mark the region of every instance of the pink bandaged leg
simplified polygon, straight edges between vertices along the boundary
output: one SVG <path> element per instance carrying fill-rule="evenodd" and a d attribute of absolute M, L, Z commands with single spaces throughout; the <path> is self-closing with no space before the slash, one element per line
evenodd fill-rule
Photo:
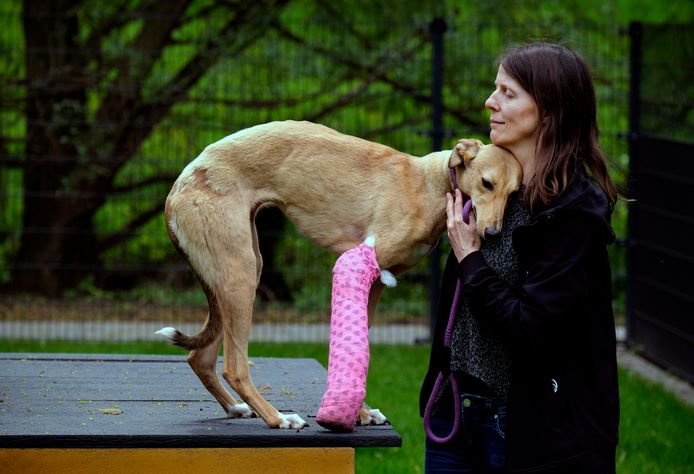
<path fill-rule="evenodd" d="M 332 306 L 327 388 L 316 417 L 317 423 L 330 430 L 346 432 L 353 431 L 366 393 L 366 382 L 370 357 L 368 335 L 368 319 L 367 312 L 369 292 L 373 283 L 380 274 L 374 248 L 366 244 L 362 244 L 346 252 L 339 257 L 333 269 Z"/>

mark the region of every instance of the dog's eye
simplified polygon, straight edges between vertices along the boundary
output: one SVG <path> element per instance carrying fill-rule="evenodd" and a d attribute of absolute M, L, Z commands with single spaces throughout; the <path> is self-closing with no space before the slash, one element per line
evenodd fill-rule
<path fill-rule="evenodd" d="M 485 179 L 482 179 L 482 183 L 485 188 L 490 191 L 494 189 L 494 185 L 489 181 Z"/>

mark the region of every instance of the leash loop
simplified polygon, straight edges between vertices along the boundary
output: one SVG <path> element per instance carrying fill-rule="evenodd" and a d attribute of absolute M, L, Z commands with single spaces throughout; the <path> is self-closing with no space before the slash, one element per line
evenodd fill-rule
<path fill-rule="evenodd" d="M 424 426 L 425 432 L 428 438 L 433 441 L 440 444 L 446 443 L 453 439 L 457 434 L 460 428 L 461 421 L 460 398 L 458 383 L 454 373 L 450 372 L 448 376 L 450 382 L 453 395 L 454 405 L 454 423 L 450 433 L 445 436 L 439 436 L 434 433 L 431 427 L 431 412 L 433 408 L 434 402 L 444 378 L 444 371 L 440 371 L 438 375 L 425 409 L 424 418 Z M 451 349 L 452 337 L 457 317 L 457 310 L 461 292 L 462 285 L 459 279 L 456 287 L 446 330 L 444 337 L 444 348 Z"/>
<path fill-rule="evenodd" d="M 439 436 L 434 433 L 431 427 L 431 413 L 435 396 L 438 392 L 441 384 L 444 378 L 443 372 L 440 372 L 438 376 L 428 402 L 425 409 L 424 418 L 424 426 L 425 432 L 428 438 L 436 443 L 443 444 L 448 442 L 456 436 L 459 430 L 461 421 L 460 396 L 457 380 L 452 372 L 448 375 L 451 384 L 454 401 L 454 423 L 450 433 L 445 436 Z"/>

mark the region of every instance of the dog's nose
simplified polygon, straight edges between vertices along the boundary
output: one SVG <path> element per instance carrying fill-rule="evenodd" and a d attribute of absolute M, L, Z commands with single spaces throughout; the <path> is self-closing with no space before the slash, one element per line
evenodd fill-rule
<path fill-rule="evenodd" d="M 500 231 L 498 228 L 494 227 L 487 227 L 484 232 L 484 236 L 486 240 L 492 240 L 496 238 L 500 235 Z"/>

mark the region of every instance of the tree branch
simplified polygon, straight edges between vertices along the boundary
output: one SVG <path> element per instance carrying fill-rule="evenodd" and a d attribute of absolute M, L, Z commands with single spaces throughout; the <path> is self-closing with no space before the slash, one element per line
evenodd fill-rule
<path fill-rule="evenodd" d="M 384 70 L 377 70 L 371 77 L 367 78 L 360 84 L 356 87 L 342 95 L 338 97 L 331 103 L 327 105 L 320 110 L 304 117 L 305 120 L 312 121 L 318 121 L 331 112 L 349 103 L 354 99 L 366 91 L 371 84 L 382 77 L 385 72 Z"/>
<path fill-rule="evenodd" d="M 114 8 L 114 11 L 123 13 L 117 14 L 112 14 L 106 17 L 104 21 L 92 26 L 92 30 L 89 36 L 84 43 L 87 49 L 94 51 L 99 51 L 103 39 L 116 29 L 121 27 L 134 19 L 139 18 L 143 15 L 148 4 L 145 0 L 135 9 L 131 11 L 127 11 L 128 4 L 132 3 L 127 0 L 122 0 L 119 5 Z"/>
<path fill-rule="evenodd" d="M 98 241 L 98 253 L 101 254 L 113 247 L 121 243 L 134 235 L 135 231 L 161 213 L 164 209 L 164 203 L 163 200 L 158 202 L 149 209 L 138 216 L 128 223 L 123 229 L 103 238 Z"/>
<path fill-rule="evenodd" d="M 372 68 L 372 66 L 366 65 L 346 57 L 319 45 L 311 44 L 302 38 L 290 31 L 278 22 L 273 22 L 273 25 L 281 35 L 290 40 L 329 59 L 339 63 L 358 73 L 368 73 Z M 386 72 L 379 80 L 389 85 L 398 91 L 416 100 L 417 102 L 430 104 L 431 100 L 431 95 L 420 92 L 420 88 L 404 83 L 394 78 Z M 471 127 L 479 128 L 480 124 L 478 121 L 466 114 L 464 110 L 459 108 L 455 108 L 444 104 L 444 112 L 449 114 L 454 117 L 459 121 Z M 420 41 L 407 55 L 403 56 L 404 59 L 409 59 L 424 45 L 428 43 L 428 38 L 422 34 Z"/>
<path fill-rule="evenodd" d="M 234 107 L 238 107 L 256 109 L 270 109 L 282 107 L 292 107 L 323 96 L 327 94 L 333 94 L 339 85 L 351 79 L 355 79 L 353 72 L 347 72 L 338 78 L 328 82 L 329 78 L 321 84 L 321 88 L 317 91 L 296 97 L 290 97 L 271 99 L 258 99 L 254 98 L 244 99 L 234 99 L 214 98 L 215 104 Z M 187 97 L 181 99 L 178 103 L 208 104 L 210 99 L 204 98 Z"/>
<path fill-rule="evenodd" d="M 236 55 L 265 34 L 266 26 L 289 0 L 267 0 L 263 2 L 251 0 L 243 5 L 247 8 L 237 13 L 220 31 L 220 36 L 211 35 L 192 59 L 171 80 L 152 95 L 159 98 L 156 102 L 144 103 L 140 93 L 137 103 L 131 107 L 128 122 L 135 126 L 125 128 L 114 138 L 115 148 L 112 154 L 120 158 L 113 161 L 110 167 L 112 175 L 132 156 L 149 134 L 154 126 L 166 116 L 174 104 L 187 94 L 188 90 L 218 61 L 223 54 Z M 231 52 L 228 47 L 229 43 L 237 43 Z"/>
<path fill-rule="evenodd" d="M 141 17 L 144 21 L 139 35 L 132 43 L 131 47 L 136 51 L 140 51 L 141 55 L 137 63 L 138 69 L 134 75 L 141 80 L 149 75 L 155 62 L 162 56 L 165 46 L 171 42 L 171 35 L 174 30 L 179 27 L 191 0 L 170 0 L 165 2 L 157 1 L 152 2 Z"/>
<path fill-rule="evenodd" d="M 159 175 L 155 176 L 136 182 L 121 186 L 115 186 L 110 190 L 110 194 L 122 194 L 136 190 L 155 184 L 172 183 L 178 178 L 179 174 L 169 174 L 165 175 Z"/>
<path fill-rule="evenodd" d="M 161 102 L 172 104 L 188 93 L 188 89 L 197 82 L 200 78 L 211 66 L 217 62 L 223 53 L 232 56 L 238 54 L 265 34 L 265 27 L 272 22 L 274 17 L 280 13 L 281 9 L 289 0 L 285 0 L 260 2 L 252 0 L 244 5 L 245 9 L 237 11 L 235 17 L 224 26 L 219 37 L 210 36 L 206 42 L 200 48 L 197 53 L 181 70 L 172 80 L 161 88 L 163 93 Z M 228 45 L 236 43 L 230 50 Z M 242 38 L 240 42 L 237 38 Z"/>
<path fill-rule="evenodd" d="M 375 66 L 366 65 L 338 53 L 325 48 L 322 46 L 310 43 L 289 30 L 279 22 L 274 22 L 273 26 L 286 38 L 305 48 L 358 72 L 368 72 Z M 420 101 L 431 101 L 430 95 L 420 93 L 418 89 L 412 86 L 406 85 L 396 81 L 387 74 L 382 77 L 382 81 L 407 94 Z M 410 53 L 409 58 L 418 49 L 423 45 L 427 43 L 427 37 L 420 36 L 420 40 L 415 48 Z M 389 48 L 389 53 L 397 48 Z"/>
<path fill-rule="evenodd" d="M 154 63 L 163 53 L 164 47 L 171 39 L 171 33 L 178 24 L 190 0 L 179 0 L 172 5 L 168 2 L 146 2 L 141 6 L 140 17 L 144 19 L 140 34 L 130 45 L 133 50 L 140 51 L 137 71 L 132 71 L 130 58 L 125 56 L 106 66 L 115 67 L 118 72 L 117 78 L 113 81 L 101 103 L 96 115 L 96 122 L 106 122 L 117 111 L 122 117 L 124 122 L 130 121 L 133 112 L 143 100 L 141 88 L 136 86 L 151 70 Z"/>
<path fill-rule="evenodd" d="M 384 126 L 377 129 L 371 129 L 360 135 L 362 138 L 367 139 L 396 131 L 405 127 L 423 123 L 426 123 L 429 119 L 429 113 L 424 115 L 416 116 L 408 116 L 399 122 Z"/>

